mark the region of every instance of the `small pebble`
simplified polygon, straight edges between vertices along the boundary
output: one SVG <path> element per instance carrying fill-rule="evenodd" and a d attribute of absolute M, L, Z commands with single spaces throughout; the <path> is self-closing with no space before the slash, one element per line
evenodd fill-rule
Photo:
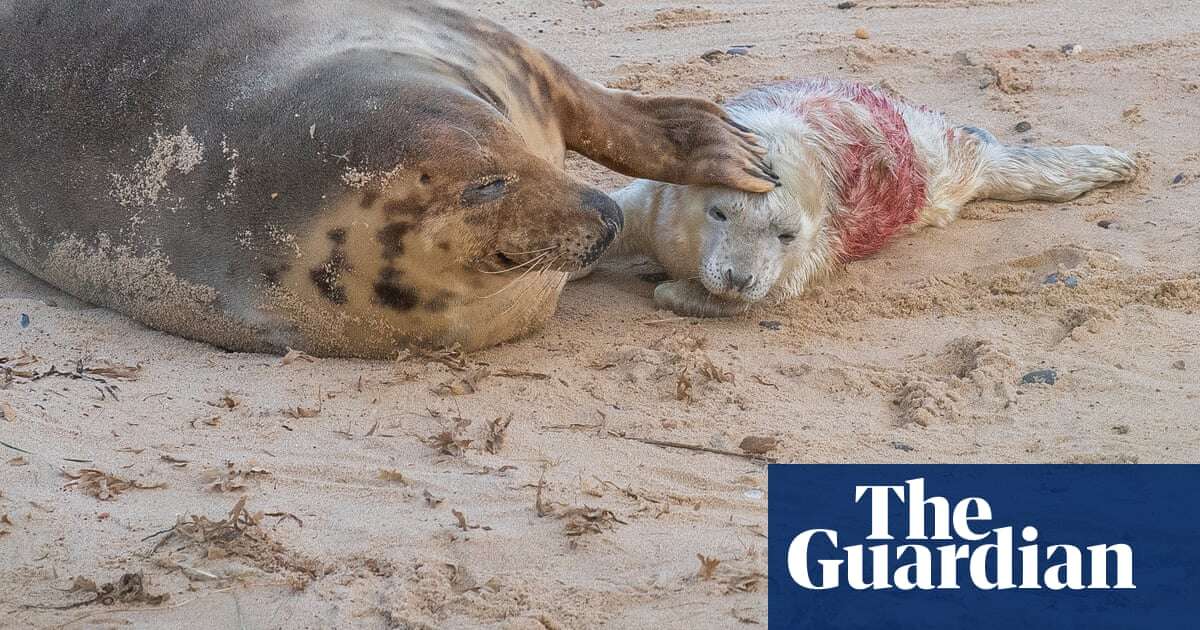
<path fill-rule="evenodd" d="M 1130 431 L 1130 427 L 1127 425 L 1117 425 L 1112 427 L 1112 431 L 1118 435 L 1127 435 Z"/>
<path fill-rule="evenodd" d="M 854 8 L 857 6 L 857 2 L 851 1 L 846 1 L 840 3 L 836 5 L 836 8 L 840 10 L 846 10 Z"/>
<path fill-rule="evenodd" d="M 1069 56 L 1074 55 L 1078 53 L 1082 50 L 1081 46 L 1077 44 L 1067 44 L 1060 47 L 1061 52 Z"/>
<path fill-rule="evenodd" d="M 915 451 L 915 448 L 909 445 L 902 442 L 896 441 L 891 442 L 891 447 L 897 450 L 904 452 L 911 452 Z"/>
<path fill-rule="evenodd" d="M 760 500 L 764 498 L 765 494 L 762 490 L 756 489 L 751 489 L 744 492 L 744 496 L 749 499 L 756 500 Z"/>
<path fill-rule="evenodd" d="M 772 437 L 754 436 L 748 436 L 741 441 L 739 448 L 746 453 L 756 455 L 761 455 L 769 452 L 775 449 L 778 445 L 778 440 Z"/>
<path fill-rule="evenodd" d="M 1098 226 L 1104 229 L 1110 229 L 1116 226 L 1116 222 L 1108 220 L 1102 220 L 1097 222 Z"/>
<path fill-rule="evenodd" d="M 1186 370 L 1187 366 L 1184 360 L 1179 360 L 1172 363 L 1172 368 L 1181 371 Z"/>
<path fill-rule="evenodd" d="M 1186 177 L 1184 173 L 1179 173 L 1174 177 L 1172 181 L 1172 185 L 1177 185 L 1183 183 Z"/>
<path fill-rule="evenodd" d="M 1018 122 L 1014 128 L 1017 133 L 1026 133 L 1032 129 L 1032 124 L 1027 121 Z"/>
<path fill-rule="evenodd" d="M 870 35 L 868 31 L 865 27 L 860 27 L 855 31 L 854 36 L 859 39 L 866 40 L 870 38 Z"/>
<path fill-rule="evenodd" d="M 1049 275 L 1044 281 L 1045 285 L 1063 284 L 1069 288 L 1077 288 L 1079 285 L 1079 277 L 1072 275 L 1063 275 L 1056 272 Z"/>
<path fill-rule="evenodd" d="M 737 56 L 748 55 L 751 51 L 752 46 L 748 45 L 741 46 L 734 46 L 729 48 L 726 52 L 730 55 Z"/>
<path fill-rule="evenodd" d="M 782 323 L 778 321 L 769 320 L 759 322 L 761 327 L 767 330 L 774 331 L 778 331 L 782 329 Z"/>
<path fill-rule="evenodd" d="M 982 65 L 983 61 L 979 54 L 975 51 L 964 50 L 956 52 L 952 57 L 952 60 L 956 63 L 960 65 L 972 67 Z"/>
<path fill-rule="evenodd" d="M 1033 384 L 1038 384 L 1055 385 L 1057 381 L 1058 376 L 1056 371 L 1052 369 L 1034 371 L 1022 376 L 1021 383 L 1026 385 Z"/>
<path fill-rule="evenodd" d="M 19 324 L 22 329 L 28 328 L 31 323 L 31 319 L 29 315 L 22 313 L 19 318 Z"/>

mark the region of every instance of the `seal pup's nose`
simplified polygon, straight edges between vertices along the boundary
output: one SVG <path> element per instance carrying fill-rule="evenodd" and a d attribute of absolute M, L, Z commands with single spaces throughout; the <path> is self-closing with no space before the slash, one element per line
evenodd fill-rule
<path fill-rule="evenodd" d="M 735 289 L 739 292 L 743 292 L 753 283 L 754 279 L 753 274 L 741 274 L 736 272 L 731 268 L 726 270 L 726 279 L 728 284 L 731 289 Z"/>

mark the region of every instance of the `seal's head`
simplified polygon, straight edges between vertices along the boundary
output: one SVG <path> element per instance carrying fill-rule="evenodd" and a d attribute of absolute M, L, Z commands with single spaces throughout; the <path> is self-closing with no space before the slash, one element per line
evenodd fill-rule
<path fill-rule="evenodd" d="M 403 166 L 408 175 L 393 183 L 384 193 L 393 215 L 409 215 L 416 240 L 452 255 L 457 264 L 446 272 L 492 274 L 530 269 L 572 272 L 593 263 L 608 246 L 622 227 L 622 213 L 614 201 L 602 192 L 571 179 L 564 172 L 532 151 L 516 128 L 493 105 L 472 95 L 445 88 L 435 122 L 414 125 L 409 163 Z"/>
<path fill-rule="evenodd" d="M 756 302 L 776 293 L 781 295 L 791 290 L 788 284 L 798 277 L 808 277 L 827 262 L 830 246 L 826 224 L 836 200 L 829 176 L 823 164 L 821 147 L 811 144 L 812 135 L 805 133 L 803 122 L 788 114 L 760 110 L 739 113 L 739 121 L 758 131 L 768 144 L 768 160 L 781 179 L 783 185 L 765 194 L 752 194 L 721 187 L 690 186 L 673 188 L 670 192 L 678 222 L 674 227 L 680 238 L 694 242 L 697 250 L 684 257 L 698 266 L 690 270 L 672 270 L 678 278 L 697 277 L 712 295 L 729 300 Z"/>
<path fill-rule="evenodd" d="M 610 197 L 567 176 L 558 166 L 542 158 L 494 104 L 467 89 L 442 81 L 423 92 L 412 88 L 391 100 L 380 112 L 398 121 L 389 128 L 372 128 L 371 135 L 353 139 L 354 146 L 380 144 L 379 154 L 393 155 L 380 172 L 362 172 L 349 168 L 345 180 L 360 183 L 336 211 L 324 214 L 301 249 L 306 260 L 312 250 L 321 256 L 297 269 L 301 297 L 334 302 L 362 331 L 338 328 L 338 347 L 361 346 L 356 353 L 370 355 L 375 347 L 395 347 L 390 332 L 382 336 L 378 331 L 403 331 L 403 341 L 429 345 L 460 345 L 467 349 L 488 346 L 524 333 L 550 317 L 569 273 L 592 264 L 613 241 L 623 225 L 621 209 Z"/>

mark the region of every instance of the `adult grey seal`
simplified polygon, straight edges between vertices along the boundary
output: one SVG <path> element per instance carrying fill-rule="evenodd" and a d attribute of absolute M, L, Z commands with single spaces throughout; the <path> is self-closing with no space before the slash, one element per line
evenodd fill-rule
<path fill-rule="evenodd" d="M 154 328 L 234 350 L 272 352 L 291 347 L 322 355 L 385 357 L 410 344 L 453 345 L 474 349 L 511 339 L 540 325 L 552 314 L 567 274 L 593 262 L 621 229 L 621 211 L 609 197 L 570 178 L 562 169 L 568 148 L 625 174 L 683 184 L 720 184 L 755 193 L 772 189 L 778 182 L 762 161 L 757 139 L 708 100 L 641 96 L 598 87 L 492 22 L 438 3 L 397 0 L 100 0 L 87 2 L 0 0 L 0 254 L 60 289 L 131 316 Z"/>

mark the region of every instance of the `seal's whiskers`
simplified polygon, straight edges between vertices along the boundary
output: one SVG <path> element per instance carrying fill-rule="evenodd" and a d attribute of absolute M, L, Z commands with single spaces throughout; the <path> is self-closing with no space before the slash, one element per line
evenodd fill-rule
<path fill-rule="evenodd" d="M 538 272 L 536 263 L 549 256 L 551 252 L 548 252 L 533 259 L 534 265 L 530 266 L 519 276 L 505 285 L 494 293 L 478 298 L 480 300 L 490 299 L 506 291 L 511 287 L 524 279 L 532 273 Z M 521 267 L 513 267 L 514 270 Z"/>

